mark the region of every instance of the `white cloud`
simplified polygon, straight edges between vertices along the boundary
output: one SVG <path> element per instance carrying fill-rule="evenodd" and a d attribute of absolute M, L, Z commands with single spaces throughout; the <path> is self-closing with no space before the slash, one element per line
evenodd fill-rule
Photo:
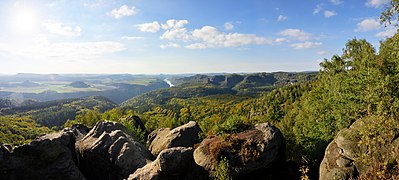
<path fill-rule="evenodd" d="M 376 37 L 384 38 L 391 37 L 397 33 L 398 31 L 397 27 L 390 25 L 392 26 L 388 26 L 385 30 L 380 32 L 376 34 Z"/>
<path fill-rule="evenodd" d="M 224 25 L 224 29 L 226 30 L 230 30 L 234 29 L 234 25 L 230 22 L 226 22 Z"/>
<path fill-rule="evenodd" d="M 259 37 L 254 34 L 231 33 L 221 32 L 217 28 L 210 26 L 205 26 L 200 29 L 195 29 L 192 31 L 188 31 L 185 27 L 185 25 L 189 24 L 189 20 L 181 20 L 171 19 L 162 24 L 156 22 L 137 25 L 140 31 L 155 32 L 159 31 L 161 27 L 165 31 L 160 37 L 160 39 L 174 41 L 173 43 L 165 44 L 160 45 L 161 48 L 176 47 L 180 47 L 180 45 L 175 43 L 177 41 L 182 41 L 189 44 L 184 47 L 191 49 L 199 49 L 221 47 L 235 47 L 253 44 L 259 45 L 264 44 L 272 44 L 274 40 L 269 39 L 264 37 Z M 233 29 L 234 27 L 232 23 L 226 23 L 225 28 L 229 30 Z"/>
<path fill-rule="evenodd" d="M 125 50 L 125 48 L 123 44 L 116 42 L 109 41 L 91 42 L 87 42 L 71 43 L 67 42 L 57 43 L 51 43 L 46 40 L 41 40 L 36 43 L 22 45 L 18 44 L 9 44 L 5 47 L 4 44 L 0 44 L 0 51 L 4 51 L 14 55 L 32 58 L 44 59 L 49 58 L 53 61 L 55 57 L 60 60 L 66 60 L 89 59 L 94 59 L 100 57 L 101 55 L 119 52 Z"/>
<path fill-rule="evenodd" d="M 48 54 L 54 53 L 54 56 L 61 55 L 68 56 L 68 54 L 80 56 L 97 56 L 102 54 L 113 53 L 125 50 L 125 48 L 123 44 L 116 42 L 106 41 L 102 41 L 100 42 L 94 42 L 72 43 L 58 43 L 48 44 L 43 47 L 47 47 L 49 50 Z"/>
<path fill-rule="evenodd" d="M 288 17 L 283 15 L 279 15 L 277 19 L 277 21 L 282 22 L 280 21 L 284 21 L 288 19 Z"/>
<path fill-rule="evenodd" d="M 139 40 L 144 39 L 144 37 L 130 36 L 123 36 L 125 37 L 121 37 L 121 39 L 128 40 Z"/>
<path fill-rule="evenodd" d="M 328 52 L 323 50 L 321 51 L 317 51 L 316 54 L 321 55 L 327 55 L 328 53 Z"/>
<path fill-rule="evenodd" d="M 277 43 L 289 42 L 289 40 L 285 38 L 277 38 L 273 41 Z"/>
<path fill-rule="evenodd" d="M 195 43 L 193 44 L 187 45 L 186 48 L 191 49 L 203 49 L 207 48 L 207 45 L 206 45 L 202 43 Z"/>
<path fill-rule="evenodd" d="M 343 3 L 343 1 L 339 0 L 330 0 L 331 3 L 335 5 L 338 5 Z"/>
<path fill-rule="evenodd" d="M 162 24 L 162 29 L 168 30 L 169 29 L 175 29 L 184 28 L 185 25 L 189 23 L 188 20 L 179 20 L 171 19 L 166 21 L 166 24 Z"/>
<path fill-rule="evenodd" d="M 253 44 L 261 45 L 262 44 L 271 44 L 273 41 L 269 39 L 263 37 L 259 37 L 253 34 L 230 33 L 226 33 L 218 31 L 215 27 L 209 26 L 205 26 L 200 29 L 197 29 L 192 32 L 192 37 L 194 40 L 198 40 L 203 41 L 199 44 L 195 44 L 189 47 L 198 47 L 202 48 L 207 47 L 234 47 Z"/>
<path fill-rule="evenodd" d="M 190 22 L 186 21 L 188 20 L 179 20 L 171 19 L 167 21 L 166 24 L 162 24 L 162 29 L 166 30 L 162 36 L 160 37 L 161 39 L 174 40 L 184 40 L 186 41 L 190 39 L 190 36 L 186 28 L 183 27 Z"/>
<path fill-rule="evenodd" d="M 305 43 L 301 43 L 291 44 L 291 46 L 295 49 L 309 49 L 317 47 L 322 45 L 322 43 L 320 42 L 303 42 Z"/>
<path fill-rule="evenodd" d="M 310 39 L 311 34 L 299 29 L 286 29 L 282 31 L 278 34 L 280 35 L 296 39 L 302 41 L 304 41 Z"/>
<path fill-rule="evenodd" d="M 132 16 L 138 13 L 138 9 L 135 7 L 134 6 L 130 7 L 126 5 L 122 5 L 120 8 L 116 8 L 112 10 L 113 11 L 107 13 L 108 16 L 111 16 L 115 18 L 115 19 L 119 19 L 126 16 Z"/>
<path fill-rule="evenodd" d="M 314 10 L 313 13 L 313 15 L 315 15 L 319 13 L 323 10 L 323 4 L 318 4 Z"/>
<path fill-rule="evenodd" d="M 367 0 L 366 5 L 370 7 L 379 8 L 389 3 L 391 1 L 389 0 Z"/>
<path fill-rule="evenodd" d="M 18 1 L 15 1 L 13 5 L 15 7 L 17 7 L 21 5 L 22 4 Z"/>
<path fill-rule="evenodd" d="M 181 46 L 179 44 L 175 43 L 167 43 L 169 44 L 164 44 L 160 45 L 160 48 L 164 49 L 167 48 L 178 48 Z"/>
<path fill-rule="evenodd" d="M 330 17 L 338 15 L 337 14 L 337 13 L 333 11 L 326 10 L 325 12 L 324 10 L 324 15 L 326 18 L 330 18 Z"/>
<path fill-rule="evenodd" d="M 379 29 L 381 25 L 380 26 L 380 22 L 376 19 L 372 18 L 368 18 L 363 20 L 357 24 L 357 29 L 355 31 L 359 32 L 363 32 L 375 30 Z"/>
<path fill-rule="evenodd" d="M 48 31 L 49 33 L 61 36 L 69 37 L 80 36 L 82 30 L 80 26 L 75 26 L 75 27 L 63 25 L 63 24 L 53 21 L 49 21 L 45 23 L 44 22 L 44 26 Z"/>
<path fill-rule="evenodd" d="M 106 0 L 94 0 L 96 1 L 91 0 L 89 1 L 85 1 L 83 4 L 84 7 L 95 8 L 101 7 L 105 5 L 106 4 Z"/>
<path fill-rule="evenodd" d="M 153 21 L 155 22 L 149 23 L 139 24 L 135 26 L 141 31 L 144 32 L 150 32 L 154 33 L 159 31 L 160 29 L 160 25 L 157 21 Z"/>

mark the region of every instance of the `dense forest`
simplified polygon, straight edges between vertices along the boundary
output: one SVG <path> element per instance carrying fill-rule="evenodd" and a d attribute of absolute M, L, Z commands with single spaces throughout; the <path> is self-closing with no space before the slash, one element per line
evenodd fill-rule
<path fill-rule="evenodd" d="M 117 106 L 117 105 L 106 98 L 101 96 L 92 96 L 88 97 L 72 99 L 56 100 L 52 101 L 31 103 L 26 105 L 19 106 L 13 107 L 13 106 L 5 108 L 0 109 L 0 115 L 13 115 L 23 117 L 29 117 L 35 120 L 35 122 L 43 126 L 50 128 L 58 129 L 60 127 L 69 119 L 74 119 L 76 115 L 83 111 L 90 110 L 98 110 L 99 112 L 103 112 L 111 109 Z"/>

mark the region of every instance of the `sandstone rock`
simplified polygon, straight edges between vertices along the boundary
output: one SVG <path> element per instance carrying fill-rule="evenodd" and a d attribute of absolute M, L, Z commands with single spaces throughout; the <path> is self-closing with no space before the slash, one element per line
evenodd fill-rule
<path fill-rule="evenodd" d="M 193 148 L 175 147 L 177 148 L 172 148 L 164 150 L 159 154 L 155 162 L 157 163 L 160 168 L 160 171 L 167 175 L 171 175 L 171 176 L 175 175 L 184 174 L 187 169 L 194 161 L 193 160 Z"/>
<path fill-rule="evenodd" d="M 214 172 L 221 158 L 224 157 L 229 161 L 230 166 L 235 174 L 235 175 L 246 174 L 261 169 L 268 168 L 276 164 L 285 162 L 285 142 L 282 133 L 275 127 L 267 123 L 257 124 L 254 129 L 222 138 L 216 136 L 205 139 L 194 152 L 194 161 L 208 171 Z"/>
<path fill-rule="evenodd" d="M 9 154 L 12 150 L 12 146 L 7 144 L 0 144 L 0 160 L 2 160 L 4 155 Z"/>
<path fill-rule="evenodd" d="M 147 131 L 144 124 L 138 116 L 130 115 L 120 118 L 120 122 L 127 122 L 131 123 L 134 127 L 139 128 L 144 132 L 148 132 Z"/>
<path fill-rule="evenodd" d="M 115 122 L 99 121 L 93 128 L 77 145 L 80 154 L 79 159 L 79 166 L 83 174 L 89 179 L 122 179 L 126 178 L 137 169 L 146 165 L 153 158 L 150 152 L 138 141 L 133 138 L 128 132 L 123 125 Z"/>
<path fill-rule="evenodd" d="M 354 122 L 349 128 L 344 129 L 340 130 L 334 140 L 329 144 L 327 148 L 319 170 L 319 176 L 320 180 L 344 179 L 348 179 L 352 178 L 356 179 L 358 175 L 365 174 L 370 167 L 364 162 L 362 158 L 359 158 L 359 155 L 367 153 L 368 150 L 367 147 L 358 145 L 360 140 L 357 136 L 362 129 L 362 127 L 366 127 L 369 126 L 369 123 L 374 123 L 372 119 L 361 119 Z M 394 149 L 398 147 L 396 143 L 395 144 L 397 137 L 394 135 L 384 137 L 387 142 L 393 142 L 390 144 L 386 144 L 386 146 L 379 147 L 377 154 L 382 157 L 389 157 L 392 153 Z"/>
<path fill-rule="evenodd" d="M 136 170 L 135 172 L 128 177 L 128 180 L 163 180 L 168 178 L 162 173 L 161 172 L 159 166 L 157 166 L 157 163 L 153 162 L 151 162 L 145 166 Z"/>
<path fill-rule="evenodd" d="M 354 178 L 357 171 L 353 163 L 353 160 L 348 158 L 343 155 L 343 151 L 342 150 L 337 144 L 334 140 L 328 146 L 325 152 L 325 157 L 322 162 L 320 166 L 320 180 L 346 179 L 353 178 Z"/>
<path fill-rule="evenodd" d="M 78 132 L 85 133 L 83 127 L 78 128 L 78 130 L 76 125 L 75 127 L 69 128 L 57 133 L 50 134 L 39 137 L 28 144 L 16 147 L 11 151 L 7 147 L 8 152 L 4 153 L 0 161 L 0 175 L 1 179 L 70 179 L 83 180 L 85 178 L 76 165 L 77 161 L 75 150 L 75 145 L 76 139 L 75 134 Z"/>
<path fill-rule="evenodd" d="M 208 174 L 200 169 L 195 163 L 193 159 L 193 148 L 189 147 L 175 147 L 164 150 L 158 155 L 156 160 L 139 169 L 131 175 L 129 176 L 129 180 L 144 180 L 150 179 L 150 180 L 173 179 L 208 179 Z"/>
<path fill-rule="evenodd" d="M 164 128 L 158 129 L 151 133 L 148 137 L 149 145 L 150 143 L 149 149 L 155 157 L 156 156 L 163 150 L 166 149 L 173 147 L 193 147 L 195 143 L 198 138 L 198 134 L 200 130 L 199 126 L 194 121 L 190 121 L 190 122 L 184 125 L 171 130 L 168 128 Z"/>

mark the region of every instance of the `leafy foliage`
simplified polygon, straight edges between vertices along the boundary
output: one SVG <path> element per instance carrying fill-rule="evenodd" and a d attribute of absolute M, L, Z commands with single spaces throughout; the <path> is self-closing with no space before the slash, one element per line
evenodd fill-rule
<path fill-rule="evenodd" d="M 219 163 L 217 167 L 216 168 L 215 175 L 214 179 L 221 180 L 229 180 L 233 179 L 230 174 L 230 168 L 228 160 L 226 158 L 222 158 Z"/>
<path fill-rule="evenodd" d="M 116 105 L 107 99 L 103 97 L 99 96 L 94 96 L 90 97 L 87 97 L 75 99 L 68 99 L 51 101 L 38 103 L 6 109 L 2 110 L 1 113 L 5 115 L 10 115 L 10 114 L 22 116 L 29 116 L 39 124 L 47 127 L 51 127 L 55 126 L 57 128 L 62 127 L 68 119 L 74 119 L 81 111 L 85 111 L 88 109 L 95 109 L 101 112 L 114 108 Z"/>
<path fill-rule="evenodd" d="M 386 7 L 385 11 L 381 13 L 380 19 L 385 25 L 393 23 L 396 21 L 399 21 L 399 0 L 391 0 L 389 5 Z M 394 24 L 397 26 L 399 25 L 399 24 Z"/>
<path fill-rule="evenodd" d="M 4 116 L 0 116 L 0 142 L 4 144 L 20 145 L 28 142 L 33 139 L 42 134 L 51 132 L 51 130 L 46 127 L 43 127 L 35 123 L 35 121 L 31 119 L 26 117 Z"/>

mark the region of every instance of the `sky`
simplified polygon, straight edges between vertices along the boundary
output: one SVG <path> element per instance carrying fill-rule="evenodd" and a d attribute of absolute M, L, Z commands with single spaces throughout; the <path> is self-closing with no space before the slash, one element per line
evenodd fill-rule
<path fill-rule="evenodd" d="M 232 73 L 249 72 L 300 71 L 319 71 L 319 63 L 325 58 L 330 59 L 333 54 L 341 54 L 346 42 L 353 38 L 365 38 L 377 48 L 380 41 L 393 35 L 397 30 L 392 26 L 385 27 L 378 22 L 380 14 L 389 0 L 217 0 L 75 0 L 1 0 L 0 7 L 0 74 L 31 73 L 101 73 L 114 74 L 118 73 L 147 74 L 211 73 L 222 72 Z"/>

